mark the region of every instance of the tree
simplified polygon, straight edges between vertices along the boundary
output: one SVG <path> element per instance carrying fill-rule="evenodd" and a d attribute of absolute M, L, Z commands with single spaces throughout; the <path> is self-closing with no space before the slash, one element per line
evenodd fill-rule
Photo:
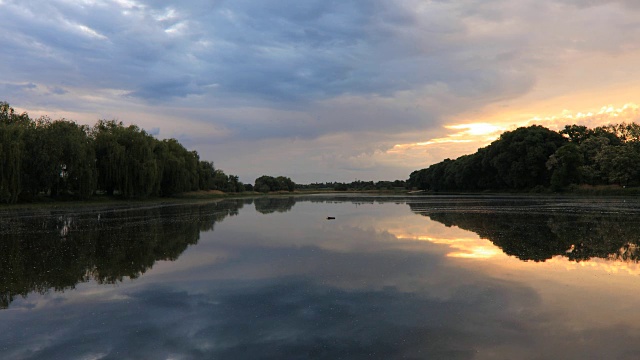
<path fill-rule="evenodd" d="M 16 114 L 14 109 L 5 102 L 0 102 L 0 201 L 8 203 L 16 203 L 22 190 L 22 161 L 24 158 L 24 134 L 32 122 L 26 113 Z"/>
<path fill-rule="evenodd" d="M 244 191 L 244 185 L 239 181 L 239 177 L 235 175 L 229 175 L 228 178 L 228 187 L 229 191 L 234 192 L 240 192 Z"/>
<path fill-rule="evenodd" d="M 608 183 L 606 179 L 604 179 L 603 173 L 600 167 L 596 160 L 597 155 L 610 145 L 610 141 L 609 137 L 601 136 L 593 136 L 583 141 L 579 146 L 579 150 L 582 155 L 582 162 L 583 164 L 580 168 L 580 176 L 583 182 L 590 185 L 595 185 Z"/>
<path fill-rule="evenodd" d="M 271 176 L 263 175 L 255 180 L 254 190 L 260 192 L 266 193 L 272 191 L 287 191 L 291 192 L 295 190 L 295 184 L 290 178 L 282 176 L 275 178 Z"/>
<path fill-rule="evenodd" d="M 279 176 L 276 178 L 278 190 L 281 191 L 286 191 L 293 192 L 295 189 L 295 184 L 290 178 L 282 176 Z"/>
<path fill-rule="evenodd" d="M 116 189 L 124 198 L 146 197 L 157 192 L 160 176 L 156 156 L 154 152 L 157 141 L 143 130 L 134 125 L 124 127 L 122 122 L 100 120 L 94 127 L 92 132 L 95 143 L 96 153 L 96 163 L 99 176 L 99 187 L 109 194 L 113 194 Z"/>
<path fill-rule="evenodd" d="M 548 186 L 551 175 L 546 166 L 547 160 L 556 150 L 567 142 L 560 134 L 538 125 L 520 128 L 513 131 L 503 133 L 498 140 L 489 146 L 487 155 L 489 159 L 489 163 L 496 169 L 499 176 L 509 188 L 518 189 L 532 188 L 538 185 Z"/>
<path fill-rule="evenodd" d="M 216 170 L 213 162 L 209 161 L 200 161 L 198 170 L 199 186 L 200 190 L 208 190 L 215 189 L 214 180 Z"/>
<path fill-rule="evenodd" d="M 584 141 L 593 136 L 594 136 L 594 130 L 589 129 L 585 126 L 577 125 L 565 125 L 564 129 L 559 132 L 562 136 L 563 135 L 568 138 L 569 141 L 578 145 L 580 145 Z"/>
<path fill-rule="evenodd" d="M 618 184 L 623 186 L 636 185 L 640 177 L 640 152 L 637 151 L 636 147 L 631 144 L 627 144 L 619 146 L 612 146 L 604 148 L 596 157 L 596 161 L 601 169 L 608 182 L 612 184 Z"/>
<path fill-rule="evenodd" d="M 546 166 L 552 171 L 551 182 L 551 186 L 553 190 L 559 190 L 571 184 L 578 184 L 581 180 L 580 168 L 583 163 L 583 158 L 579 148 L 575 143 L 569 143 L 559 148 L 554 154 L 550 156 Z"/>
<path fill-rule="evenodd" d="M 22 137 L 23 137 L 23 127 L 14 124 L 0 123 L 0 201 L 7 203 L 16 203 L 21 191 L 21 181 L 23 150 L 24 149 Z"/>
<path fill-rule="evenodd" d="M 157 143 L 155 151 L 162 173 L 160 185 L 160 194 L 164 196 L 170 196 L 188 191 L 197 190 L 199 187 L 199 175 L 198 171 L 200 162 L 197 152 L 187 150 L 175 139 L 168 139 Z"/>
<path fill-rule="evenodd" d="M 44 141 L 48 146 L 50 165 L 44 175 L 49 182 L 51 196 L 55 197 L 59 195 L 71 195 L 83 199 L 90 197 L 96 189 L 96 179 L 95 152 L 92 139 L 88 136 L 89 128 L 64 119 L 44 123 Z"/>

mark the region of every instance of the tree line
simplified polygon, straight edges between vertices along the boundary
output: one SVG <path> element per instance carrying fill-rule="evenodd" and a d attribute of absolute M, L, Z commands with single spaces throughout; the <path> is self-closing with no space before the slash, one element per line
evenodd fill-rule
<path fill-rule="evenodd" d="M 215 167 L 213 162 L 201 160 L 197 152 L 188 150 L 175 139 L 159 140 L 135 125 L 125 126 L 121 122 L 101 120 L 91 127 L 63 119 L 53 121 L 46 116 L 33 120 L 25 113 L 19 114 L 5 102 L 0 102 L 0 203 L 15 203 L 20 200 L 29 201 L 44 194 L 56 198 L 70 197 L 84 200 L 99 192 L 129 198 L 144 198 L 152 196 L 171 196 L 185 192 L 200 190 L 220 190 L 228 192 L 245 191 L 245 185 L 234 175 L 228 175 Z"/>
<path fill-rule="evenodd" d="M 345 191 L 360 191 L 383 190 L 405 189 L 407 183 L 403 180 L 385 181 L 368 181 L 356 180 L 350 183 L 340 182 L 317 182 L 309 184 L 297 184 L 295 188 L 303 190 L 322 190 Z"/>
<path fill-rule="evenodd" d="M 548 189 L 559 191 L 575 185 L 608 185 L 613 184 L 626 187 L 640 185 L 640 125 L 633 123 L 622 123 L 589 128 L 579 125 L 566 125 L 563 130 L 557 132 L 538 125 L 523 127 L 502 134 L 496 141 L 472 154 L 462 156 L 454 160 L 448 159 L 411 173 L 408 182 L 410 187 L 431 191 L 468 191 L 505 190 L 526 191 Z"/>

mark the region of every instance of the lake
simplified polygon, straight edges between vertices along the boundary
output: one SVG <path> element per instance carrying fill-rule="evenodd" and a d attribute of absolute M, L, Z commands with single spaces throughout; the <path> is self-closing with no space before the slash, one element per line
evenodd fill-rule
<path fill-rule="evenodd" d="M 262 197 L 190 204 L 141 204 L 134 206 L 27 209 L 0 209 L 0 359 L 520 359 L 637 359 L 640 355 L 640 200 L 611 198 L 488 196 L 367 196 L 346 194 L 339 196 Z"/>

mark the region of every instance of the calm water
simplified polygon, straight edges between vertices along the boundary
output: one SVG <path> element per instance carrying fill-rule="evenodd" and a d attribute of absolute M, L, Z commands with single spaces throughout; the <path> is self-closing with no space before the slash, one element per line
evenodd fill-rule
<path fill-rule="evenodd" d="M 0 210 L 0 358 L 5 359 L 432 359 L 636 359 L 640 357 L 640 201 L 616 199 L 538 199 L 511 197 L 340 197 L 314 196 L 246 199 L 195 205 L 157 206 L 139 209 Z"/>

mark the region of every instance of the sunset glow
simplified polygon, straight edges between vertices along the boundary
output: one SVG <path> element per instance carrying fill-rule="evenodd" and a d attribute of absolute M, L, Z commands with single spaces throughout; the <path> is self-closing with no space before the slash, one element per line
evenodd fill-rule
<path fill-rule="evenodd" d="M 395 235 L 398 239 L 405 240 L 426 241 L 434 244 L 447 245 L 452 251 L 447 254 L 448 257 L 452 257 L 474 259 L 489 259 L 498 256 L 505 256 L 501 250 L 492 244 L 489 240 L 470 238 L 439 238 L 426 235 L 413 236 L 411 235 Z"/>
<path fill-rule="evenodd" d="M 504 128 L 493 124 L 485 123 L 468 123 L 470 124 L 449 125 L 444 128 L 455 130 L 462 130 L 458 133 L 451 136 L 463 136 L 467 135 L 472 136 L 478 136 L 495 135 L 496 133 L 500 133 L 504 131 Z"/>

